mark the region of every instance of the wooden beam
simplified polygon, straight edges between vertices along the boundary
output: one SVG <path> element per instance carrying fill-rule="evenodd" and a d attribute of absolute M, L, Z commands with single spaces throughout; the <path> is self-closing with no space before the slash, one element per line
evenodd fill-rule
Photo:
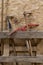
<path fill-rule="evenodd" d="M 9 39 L 5 39 L 4 42 L 4 47 L 3 52 L 3 56 L 9 56 Z"/>
<path fill-rule="evenodd" d="M 3 18 L 4 6 L 4 0 L 2 0 L 2 6 L 1 17 L 1 31 L 3 31 Z"/>
<path fill-rule="evenodd" d="M 29 31 L 25 31 L 21 32 L 23 31 L 19 31 L 11 35 L 12 38 L 24 39 L 28 39 L 31 38 L 29 39 L 34 38 L 36 39 L 37 38 L 43 38 L 43 32 L 35 32 Z"/>
<path fill-rule="evenodd" d="M 37 39 L 42 38 L 43 40 L 43 32 L 38 32 L 26 31 L 20 31 L 13 33 L 10 37 L 9 34 L 8 36 L 9 32 L 0 32 L 0 38 L 10 38 L 23 39 L 30 39 L 28 38 L 32 39 L 30 38 L 36 38 L 34 39 L 39 38 Z"/>
<path fill-rule="evenodd" d="M 28 50 L 25 46 L 21 47 L 23 46 L 15 46 L 16 53 L 17 52 L 19 53 L 24 52 L 22 53 L 27 52 L 28 52 Z M 37 50 L 36 47 L 32 47 L 32 51 L 36 51 Z M 13 48 L 9 48 L 9 49 L 11 52 Z"/>
<path fill-rule="evenodd" d="M 43 56 L 39 57 L 41 56 L 37 57 L 39 56 L 32 56 L 34 57 L 30 56 L 0 56 L 0 62 L 15 62 L 13 61 L 20 62 L 25 62 L 38 63 L 43 63 Z"/>

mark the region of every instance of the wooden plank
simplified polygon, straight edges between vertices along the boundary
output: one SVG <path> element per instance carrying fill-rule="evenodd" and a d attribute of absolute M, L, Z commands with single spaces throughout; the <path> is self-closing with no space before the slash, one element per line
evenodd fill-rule
<path fill-rule="evenodd" d="M 27 52 L 28 52 L 28 49 L 24 46 L 15 46 L 16 53 L 17 52 L 19 53 L 24 52 L 22 53 Z M 36 47 L 32 47 L 32 51 L 36 51 Z M 11 47 L 8 49 L 11 51 L 14 49 Z"/>
<path fill-rule="evenodd" d="M 23 52 L 28 52 L 28 51 L 26 47 L 18 46 L 16 48 L 15 46 L 16 52 L 20 52 L 18 53 L 22 52 L 25 53 Z"/>
<path fill-rule="evenodd" d="M 2 5 L 1 16 L 1 31 L 3 31 L 3 19 L 4 7 L 4 0 L 2 0 L 2 4 L 0 5 Z"/>
<path fill-rule="evenodd" d="M 42 38 L 43 40 L 43 32 L 35 32 L 29 31 L 25 31 L 21 32 L 23 31 L 19 31 L 14 33 L 10 36 L 9 35 L 8 36 L 9 32 L 0 32 L 0 38 L 11 38 L 22 39 L 26 39 L 31 38 L 29 39 L 34 38 Z"/>
<path fill-rule="evenodd" d="M 29 31 L 21 32 L 23 31 L 19 31 L 11 35 L 12 38 L 24 39 L 26 39 L 31 38 L 29 39 L 34 38 L 43 38 L 43 32 L 35 32 Z"/>
<path fill-rule="evenodd" d="M 13 39 L 12 42 L 10 38 L 10 44 L 13 44 L 11 45 L 13 46 L 9 46 L 9 53 L 10 51 L 9 55 L 12 56 L 16 55 L 15 47 L 14 44 L 11 43 L 13 43 Z M 9 65 L 16 65 L 16 61 L 12 62 L 11 61 Z"/>
<path fill-rule="evenodd" d="M 32 52 L 31 41 L 29 40 L 30 41 L 26 40 L 26 44 L 28 51 L 28 52 L 32 57 Z"/>
<path fill-rule="evenodd" d="M 26 40 L 26 44 L 28 51 L 31 57 L 33 55 L 32 51 L 31 40 L 27 41 L 29 40 Z M 32 65 L 34 65 L 33 63 Z"/>
<path fill-rule="evenodd" d="M 15 62 L 13 61 L 20 62 L 25 62 L 38 63 L 43 63 L 43 55 L 42 57 L 38 56 L 34 57 L 36 56 L 0 56 L 0 62 Z"/>
<path fill-rule="evenodd" d="M 3 56 L 9 56 L 9 39 L 5 39 L 4 42 L 4 47 L 3 52 Z"/>

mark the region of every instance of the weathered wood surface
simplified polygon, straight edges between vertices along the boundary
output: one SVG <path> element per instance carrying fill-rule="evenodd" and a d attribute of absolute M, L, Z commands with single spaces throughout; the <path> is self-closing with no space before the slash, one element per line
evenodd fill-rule
<path fill-rule="evenodd" d="M 10 36 L 9 35 L 8 36 L 9 32 L 0 32 L 0 38 L 15 38 L 22 39 L 35 38 L 43 38 L 43 32 L 39 32 L 29 31 L 25 31 L 21 32 L 23 31 L 19 31 L 14 33 Z"/>
<path fill-rule="evenodd" d="M 40 57 L 36 56 L 37 57 L 33 56 L 34 57 L 28 56 L 0 56 L 0 62 L 15 62 L 13 61 L 21 62 L 25 62 L 38 63 L 43 63 L 43 55 L 42 57 L 38 56 Z"/>
<path fill-rule="evenodd" d="M 25 53 L 23 52 L 28 52 L 28 49 L 27 48 L 23 46 L 24 47 L 20 46 L 16 46 L 15 48 L 17 53 L 18 51 L 19 53 L 21 52 Z M 36 47 L 32 47 L 32 50 L 35 51 L 36 51 Z M 12 50 L 12 48 L 9 49 Z"/>
<path fill-rule="evenodd" d="M 22 39 L 23 37 L 23 39 L 26 38 L 24 39 L 33 38 L 43 38 L 43 32 L 37 32 L 27 31 L 23 32 L 22 31 L 18 32 L 14 34 L 13 33 L 11 37 Z"/>
<path fill-rule="evenodd" d="M 9 41 L 10 40 L 6 39 L 5 38 L 4 42 L 3 46 L 4 44 L 3 49 L 3 56 L 9 56 Z"/>

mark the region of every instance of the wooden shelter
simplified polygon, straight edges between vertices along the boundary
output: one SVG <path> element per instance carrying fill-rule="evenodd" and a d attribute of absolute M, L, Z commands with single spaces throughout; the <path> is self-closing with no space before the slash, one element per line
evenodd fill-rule
<path fill-rule="evenodd" d="M 25 0 L 27 1 L 21 0 L 0 0 L 0 14 L 1 12 L 0 17 L 0 65 L 43 65 L 43 22 L 42 24 L 43 20 L 43 1 L 41 0 Z M 19 31 L 15 32 L 11 35 L 9 37 L 9 34 L 11 30 L 8 30 L 7 25 L 6 17 L 8 16 L 8 17 L 12 16 L 16 16 L 19 23 L 20 21 L 20 24 L 24 24 L 23 25 L 25 24 L 21 22 L 25 22 L 27 23 L 28 21 L 27 22 L 24 20 L 23 12 L 26 11 L 27 12 L 28 10 L 29 14 L 31 11 L 32 15 L 31 17 L 30 15 L 29 22 L 40 24 L 39 25 L 38 27 L 31 30 L 25 31 Z"/>

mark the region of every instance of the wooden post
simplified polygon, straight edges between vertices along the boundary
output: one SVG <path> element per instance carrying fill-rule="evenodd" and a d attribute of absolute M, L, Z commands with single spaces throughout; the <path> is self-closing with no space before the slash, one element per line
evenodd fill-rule
<path fill-rule="evenodd" d="M 4 49 L 3 56 L 9 56 L 9 39 L 4 39 Z"/>
<path fill-rule="evenodd" d="M 9 56 L 9 39 L 5 39 L 3 40 L 4 44 L 3 44 L 4 46 L 3 49 L 4 47 L 3 52 L 3 56 Z M 5 65 L 9 65 L 9 64 L 4 62 L 3 64 Z"/>
<path fill-rule="evenodd" d="M 2 6 L 1 17 L 1 31 L 3 31 L 3 17 L 4 5 L 4 0 L 2 0 Z"/>
<path fill-rule="evenodd" d="M 32 51 L 31 43 L 30 39 L 28 43 L 28 40 L 26 40 L 26 44 L 28 51 L 32 57 Z"/>
<path fill-rule="evenodd" d="M 31 41 L 30 39 L 28 43 L 28 40 L 26 40 L 26 43 L 28 51 L 31 57 L 33 55 L 32 50 Z M 34 63 L 31 64 L 34 65 Z"/>
<path fill-rule="evenodd" d="M 6 17 L 5 18 L 8 16 L 8 10 L 9 0 L 6 0 L 6 7 L 5 5 L 6 9 Z M 7 25 L 7 20 L 5 19 L 5 30 L 8 30 Z"/>

